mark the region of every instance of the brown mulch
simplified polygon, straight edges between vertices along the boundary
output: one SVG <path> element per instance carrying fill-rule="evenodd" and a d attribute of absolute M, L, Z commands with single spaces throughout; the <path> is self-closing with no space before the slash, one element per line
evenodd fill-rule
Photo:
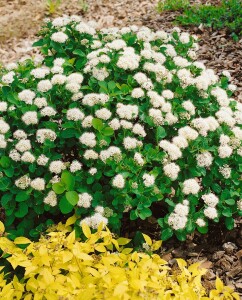
<path fill-rule="evenodd" d="M 175 257 L 182 257 L 191 262 L 204 260 L 203 266 L 210 270 L 204 278 L 207 288 L 213 286 L 217 275 L 223 279 L 225 283 L 234 287 L 242 295 L 242 231 L 241 227 L 242 221 L 240 217 L 237 221 L 237 226 L 233 231 L 229 232 L 219 227 L 215 227 L 205 236 L 197 234 L 190 236 L 186 242 L 182 243 L 174 239 L 164 243 L 161 254 L 172 265 Z M 55 16 L 64 14 L 82 14 L 86 20 L 96 20 L 99 27 L 124 26 L 135 24 L 140 26 L 144 25 L 154 29 L 163 29 L 168 31 L 174 26 L 173 22 L 178 12 L 168 12 L 159 14 L 156 9 L 158 0 L 73 0 L 62 0 L 62 4 L 56 11 Z M 34 53 L 30 45 L 36 38 L 36 34 L 41 27 L 42 21 L 45 17 L 50 17 L 44 0 L 0 0 L 0 62 L 5 63 L 17 60 L 25 55 Z M 238 100 L 242 101 L 242 39 L 236 43 L 223 31 L 214 31 L 200 27 L 182 28 L 198 36 L 200 48 L 197 59 L 203 62 L 209 67 L 216 70 L 219 75 L 222 70 L 229 70 L 233 78 L 233 83 L 239 87 L 235 95 Z M 159 230 L 148 222 L 134 225 L 143 232 L 154 233 L 153 238 L 159 238 L 157 234 Z M 132 234 L 133 224 L 127 222 L 126 226 L 122 232 Z M 190 2 L 202 3 L 209 2 L 205 0 L 198 0 Z M 219 3 L 219 0 L 209 0 L 212 4 Z M 84 13 L 85 6 L 86 1 L 89 9 Z"/>

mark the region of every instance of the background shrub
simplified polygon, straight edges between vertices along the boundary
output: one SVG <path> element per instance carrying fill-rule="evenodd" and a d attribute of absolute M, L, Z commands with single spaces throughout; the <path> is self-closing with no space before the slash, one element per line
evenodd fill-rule
<path fill-rule="evenodd" d="M 76 17 L 58 18 L 46 24 L 41 33 L 42 37 L 35 45 L 41 47 L 44 57 L 9 65 L 1 72 L 1 152 L 0 168 L 2 176 L 0 180 L 1 203 L 6 213 L 6 227 L 13 237 L 23 235 L 37 236 L 46 226 L 76 212 L 76 231 L 84 222 L 94 229 L 102 222 L 117 232 L 120 228 L 124 212 L 129 212 L 131 220 L 151 217 L 153 203 L 161 203 L 158 222 L 162 229 L 162 239 L 166 239 L 175 234 L 181 240 L 196 229 L 203 233 L 207 233 L 209 221 L 217 222 L 224 221 L 228 229 L 233 229 L 235 215 L 241 215 L 242 129 L 242 106 L 231 97 L 236 87 L 230 83 L 230 74 L 225 71 L 220 79 L 214 72 L 195 60 L 198 46 L 195 37 L 175 29 L 171 35 L 163 31 L 153 32 L 149 28 L 132 26 L 128 28 L 95 30 L 91 23 L 85 24 Z"/>
<path fill-rule="evenodd" d="M 241 0 L 223 0 L 220 5 L 215 6 L 213 5 L 206 5 L 192 6 L 185 9 L 183 15 L 177 17 L 176 19 L 180 24 L 185 25 L 197 25 L 203 24 L 208 27 L 211 27 L 216 30 L 225 28 L 228 32 L 232 34 L 235 39 L 239 39 L 240 36 L 242 36 L 242 9 Z"/>

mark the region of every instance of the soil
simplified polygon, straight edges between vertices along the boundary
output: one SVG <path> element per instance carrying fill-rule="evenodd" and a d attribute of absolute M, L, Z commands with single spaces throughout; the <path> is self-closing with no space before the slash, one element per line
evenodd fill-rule
<path fill-rule="evenodd" d="M 50 14 L 45 0 L 0 0 L 0 61 L 4 64 L 17 60 L 24 55 L 33 55 L 32 43 L 36 38 L 36 34 L 41 27 L 44 17 L 54 17 L 64 14 L 72 14 L 83 15 L 85 20 L 96 20 L 99 27 L 124 26 L 135 24 L 140 26 L 144 25 L 154 29 L 161 29 L 169 31 L 173 28 L 175 17 L 181 12 L 166 12 L 161 14 L 156 11 L 158 0 L 74 0 L 70 1 L 62 0 L 60 5 L 53 14 Z M 179 242 L 174 238 L 164 243 L 160 254 L 173 265 L 177 256 L 187 259 L 189 263 L 203 260 L 203 266 L 209 270 L 204 278 L 205 286 L 209 289 L 214 286 L 215 276 L 220 276 L 226 284 L 232 286 L 242 296 L 242 218 L 236 220 L 236 228 L 229 232 L 222 227 L 217 225 L 212 227 L 208 235 L 202 235 L 195 233 L 187 238 L 186 242 Z M 198 60 L 204 62 L 208 67 L 216 70 L 219 75 L 222 70 L 229 70 L 233 78 L 232 82 L 239 87 L 235 95 L 237 100 L 242 101 L 242 39 L 237 43 L 224 31 L 215 31 L 200 26 L 182 29 L 198 36 L 200 48 L 198 52 Z M 127 219 L 122 230 L 123 235 L 133 236 L 136 230 L 149 234 L 153 233 L 152 238 L 159 238 L 159 230 L 153 218 L 140 222 L 132 222 Z M 208 3 L 204 0 L 190 1 L 196 3 Z M 210 3 L 217 4 L 220 0 L 211 0 Z M 0 215 L 4 214 L 0 209 Z"/>

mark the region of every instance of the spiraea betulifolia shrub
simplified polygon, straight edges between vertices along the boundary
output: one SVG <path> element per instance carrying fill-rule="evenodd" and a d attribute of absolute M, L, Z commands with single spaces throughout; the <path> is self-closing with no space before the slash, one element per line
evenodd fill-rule
<path fill-rule="evenodd" d="M 114 230 L 119 230 L 124 212 L 129 213 L 131 221 L 139 218 L 144 220 L 152 215 L 152 207 L 159 202 L 160 211 L 156 209 L 164 240 L 174 234 L 182 240 L 196 229 L 203 233 L 207 232 L 209 222 L 225 222 L 228 229 L 233 228 L 235 215 L 241 215 L 242 201 L 241 181 L 242 167 L 242 105 L 232 98 L 235 86 L 229 83 L 231 75 L 225 70 L 220 77 L 196 59 L 197 42 L 195 37 L 175 29 L 170 35 L 163 31 L 153 32 L 145 27 L 139 28 L 133 26 L 120 29 L 114 28 L 96 31 L 91 23 L 84 23 L 76 17 L 63 17 L 47 23 L 42 30 L 42 37 L 35 45 L 40 46 L 44 57 L 8 65 L 1 77 L 0 129 L 1 137 L 1 176 L 0 180 L 1 202 L 6 214 L 5 224 L 12 235 L 22 235 L 25 231 L 34 237 L 47 225 L 74 212 L 78 218 L 75 226 L 86 223 L 94 230 L 101 221 Z"/>

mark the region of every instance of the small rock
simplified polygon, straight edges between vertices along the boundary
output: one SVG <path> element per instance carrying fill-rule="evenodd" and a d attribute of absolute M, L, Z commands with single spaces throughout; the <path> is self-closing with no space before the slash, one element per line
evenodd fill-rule
<path fill-rule="evenodd" d="M 237 289 L 242 290 L 242 283 L 235 283 L 236 288 L 239 288 Z"/>
<path fill-rule="evenodd" d="M 223 248 L 227 254 L 232 254 L 235 250 L 239 249 L 238 248 L 235 244 L 231 242 L 226 242 L 228 243 L 223 244 Z"/>
<path fill-rule="evenodd" d="M 215 253 L 214 253 L 213 257 L 212 255 L 213 260 L 217 260 L 221 259 L 225 252 L 226 251 L 219 251 Z"/>

